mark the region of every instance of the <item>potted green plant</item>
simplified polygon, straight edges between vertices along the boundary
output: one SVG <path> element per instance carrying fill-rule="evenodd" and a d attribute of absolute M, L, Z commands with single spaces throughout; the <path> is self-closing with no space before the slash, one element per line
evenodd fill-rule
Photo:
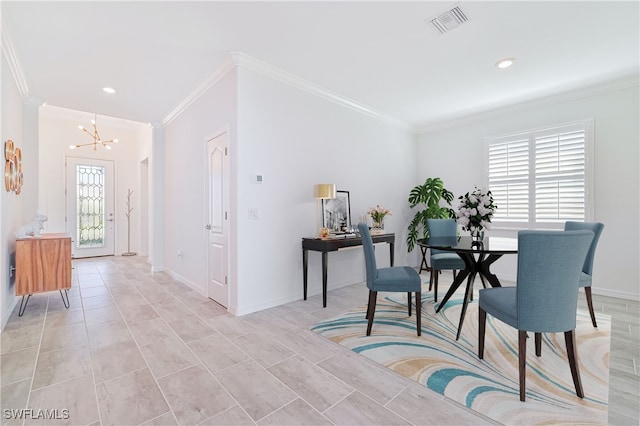
<path fill-rule="evenodd" d="M 413 188 L 410 193 L 408 200 L 412 209 L 418 206 L 423 207 L 416 212 L 408 228 L 407 246 L 410 253 L 413 250 L 419 238 L 425 238 L 428 236 L 427 225 L 427 219 L 444 219 L 456 217 L 455 211 L 450 207 L 454 197 L 453 193 L 445 188 L 443 181 L 439 178 L 427 178 L 424 183 Z M 446 205 L 440 205 L 443 200 Z"/>

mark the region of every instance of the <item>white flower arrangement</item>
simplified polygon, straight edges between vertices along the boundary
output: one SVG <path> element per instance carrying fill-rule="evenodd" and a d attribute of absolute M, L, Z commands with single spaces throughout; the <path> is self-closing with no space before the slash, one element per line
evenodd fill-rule
<path fill-rule="evenodd" d="M 376 207 L 371 207 L 367 212 L 371 217 L 375 224 L 382 224 L 383 220 L 386 215 L 390 215 L 392 214 L 390 210 L 379 205 L 376 205 Z"/>
<path fill-rule="evenodd" d="M 491 191 L 484 192 L 476 187 L 474 191 L 459 197 L 460 202 L 457 213 L 458 221 L 462 228 L 470 231 L 474 229 L 480 230 L 485 229 L 489 230 L 492 217 L 497 207 L 494 202 Z"/>

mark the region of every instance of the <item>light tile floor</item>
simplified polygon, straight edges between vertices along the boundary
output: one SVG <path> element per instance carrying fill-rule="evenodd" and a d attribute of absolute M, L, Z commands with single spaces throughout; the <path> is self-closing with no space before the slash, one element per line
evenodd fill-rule
<path fill-rule="evenodd" d="M 321 308 L 321 295 L 238 318 L 163 273 L 150 273 L 146 259 L 137 256 L 74 260 L 74 283 L 70 293 L 71 309 L 65 309 L 58 292 L 33 295 L 23 318 L 17 317 L 17 307 L 1 336 L 0 369 L 2 424 L 147 425 L 232 425 L 311 424 L 315 425 L 488 424 L 494 423 L 417 384 L 309 331 L 309 326 L 367 302 L 367 290 L 362 283 L 329 292 L 329 307 Z M 609 424 L 639 424 L 640 303 L 595 296 L 597 310 L 613 316 L 610 366 Z M 12 419 L 10 409 L 33 409 L 26 420 Z M 52 421 L 42 420 L 45 415 L 60 418 Z"/>

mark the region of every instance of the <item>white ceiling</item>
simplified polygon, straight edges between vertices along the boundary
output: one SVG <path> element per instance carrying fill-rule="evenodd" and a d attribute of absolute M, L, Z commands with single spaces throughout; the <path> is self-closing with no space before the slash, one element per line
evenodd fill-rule
<path fill-rule="evenodd" d="M 470 1 L 466 2 L 213 2 L 43 2 L 1 1 L 3 32 L 20 63 L 29 98 L 57 106 L 143 122 L 161 122 L 190 94 L 229 60 L 229 52 L 242 52 L 379 113 L 395 118 L 417 129 L 450 119 L 640 73 L 639 1 L 501 2 Z M 451 32 L 439 36 L 425 21 L 458 4 L 470 20 Z M 493 65 L 503 57 L 516 57 L 515 65 L 501 71 Z M 118 93 L 109 96 L 100 90 L 105 86 L 114 87 Z"/>

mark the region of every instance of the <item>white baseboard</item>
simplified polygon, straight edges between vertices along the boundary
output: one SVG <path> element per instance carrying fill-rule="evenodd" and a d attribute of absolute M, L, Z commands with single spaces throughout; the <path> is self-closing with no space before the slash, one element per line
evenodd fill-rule
<path fill-rule="evenodd" d="M 301 288 L 300 291 L 286 297 L 273 299 L 250 305 L 244 306 L 240 309 L 234 306 L 234 315 L 238 316 L 245 315 L 293 302 L 298 301 L 303 299 L 303 291 Z M 328 288 L 328 292 L 351 285 L 358 284 L 367 285 L 361 280 L 351 281 L 332 282 L 330 288 Z M 308 298 L 322 294 L 322 290 L 320 289 L 314 292 L 308 292 Z"/>
<path fill-rule="evenodd" d="M 19 300 L 20 300 L 20 297 L 16 296 L 15 297 L 4 317 L 2 319 L 2 323 L 0 329 L 0 331 L 3 331 L 10 318 L 13 311 L 17 305 Z"/>
<path fill-rule="evenodd" d="M 197 284 L 183 276 L 169 269 L 166 269 L 163 271 L 173 278 L 188 286 L 193 290 L 205 297 L 207 297 L 206 290 L 204 287 Z"/>
<path fill-rule="evenodd" d="M 592 286 L 592 294 L 627 300 L 640 301 L 640 294 L 636 293 L 626 292 L 601 288 L 597 288 Z"/>
<path fill-rule="evenodd" d="M 236 306 L 232 312 L 236 316 L 241 316 L 250 314 L 256 312 L 271 308 L 296 301 L 302 299 L 302 292 L 285 298 L 273 299 L 256 304 L 244 306 L 239 310 Z"/>

